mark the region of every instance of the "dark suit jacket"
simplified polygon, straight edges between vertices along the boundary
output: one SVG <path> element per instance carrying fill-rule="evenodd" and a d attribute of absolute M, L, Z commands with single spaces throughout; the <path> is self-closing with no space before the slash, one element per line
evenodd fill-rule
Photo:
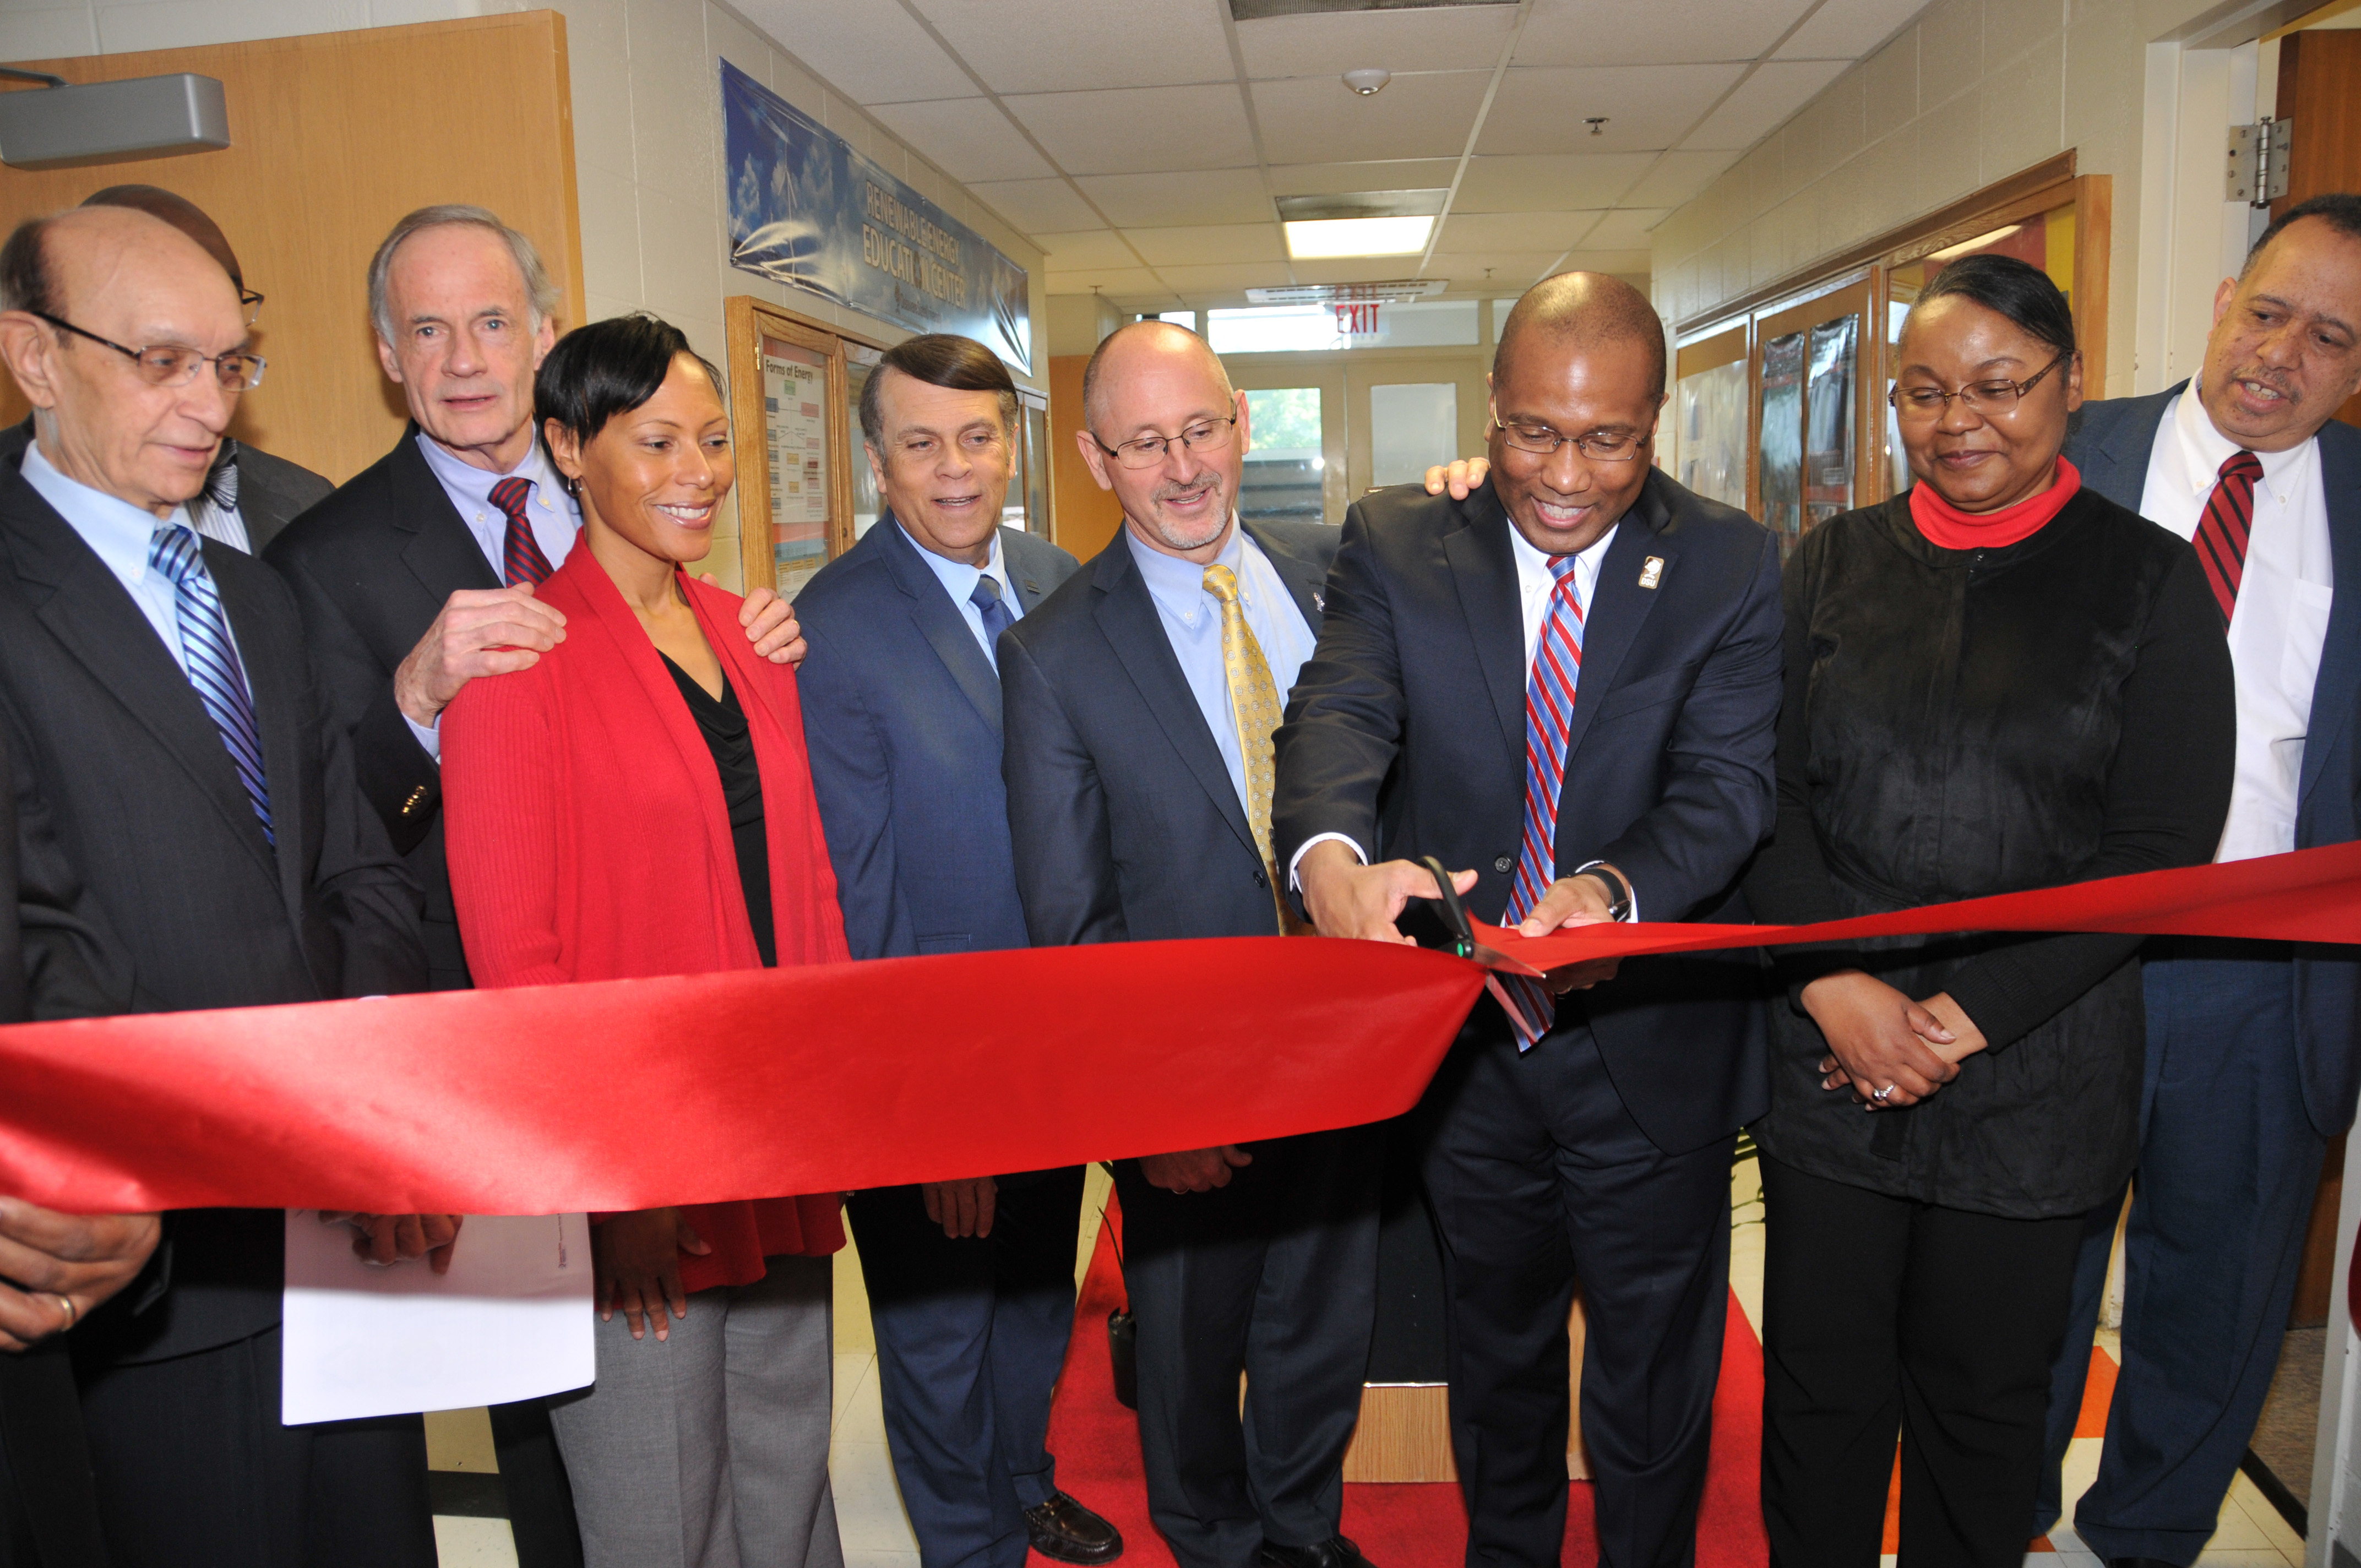
<path fill-rule="evenodd" d="M 2356 710 L 2361 704 L 2361 431 L 2334 420 L 2319 432 L 2319 452 L 2330 529 L 2334 594 L 2318 669 L 2300 777 L 2296 846 L 2308 848 L 2361 839 L 2361 735 L 2356 735 Z M 2323 1136 L 2339 1137 L 2352 1124 L 2361 1088 L 2361 966 L 2345 948 L 2299 947 L 2294 966 L 2299 1051 L 2308 1117 Z M 2154 395 L 2088 403 L 2078 412 L 2064 453 L 2092 488 L 2136 512 L 2142 502 L 2154 442 L 2171 400 L 2189 386 L 2186 382 Z"/>
<path fill-rule="evenodd" d="M 1273 838 L 1282 867 L 1316 834 L 1337 832 L 1371 850 L 1385 808 L 1389 858 L 1438 854 L 1450 868 L 1479 871 L 1470 911 L 1497 919 L 1507 905 L 1521 841 L 1527 668 L 1510 522 L 1488 485 L 1461 503 L 1401 486 L 1365 498 L 1349 510 L 1328 590 L 1328 620 L 1278 734 Z M 1588 614 L 1556 833 L 1559 874 L 1596 858 L 1611 861 L 1632 880 L 1643 919 L 1741 918 L 1725 909 L 1741 872 L 1773 827 L 1774 730 L 1782 677 L 1779 562 L 1773 536 L 1739 511 L 1701 499 L 1653 470 L 1605 554 Z M 1559 1022 L 1588 1021 L 1620 1095 L 1650 1138 L 1671 1153 L 1704 1146 L 1762 1112 L 1768 1090 L 1751 970 L 1724 960 L 1628 961 L 1617 981 L 1561 1002 Z M 1656 587 L 1641 586 L 1650 558 L 1662 561 Z"/>
<path fill-rule="evenodd" d="M 1028 938 L 1017 894 L 1002 774 L 1002 700 L 998 677 L 963 616 L 890 512 L 798 592 L 796 609 L 813 649 L 797 673 L 806 738 L 851 955 L 862 959 L 1024 947 Z M 1071 554 L 1020 531 L 1003 528 L 1001 541 L 1006 570 L 1026 617 L 1077 569 Z"/>
<path fill-rule="evenodd" d="M 247 555 L 209 540 L 203 547 L 252 686 L 278 845 L 266 840 L 216 727 L 142 611 L 104 564 L 10 464 L 0 463 L 0 721 L 19 761 L 20 786 L 45 801 L 57 844 L 81 882 L 89 927 L 113 946 L 133 1012 L 263 1005 L 421 989 L 426 978 L 416 923 L 417 890 L 357 794 L 349 750 L 305 652 L 302 623 L 283 581 Z M 134 1324 L 112 1305 L 76 1333 L 77 1353 L 157 1358 L 228 1343 L 278 1321 L 281 1223 L 277 1213 L 214 1211 L 173 1217 L 173 1290 Z"/>
<path fill-rule="evenodd" d="M 1019 893 L 1033 945 L 1279 934 L 1277 909 L 1262 856 L 1219 751 L 1169 641 L 1154 602 L 1121 531 L 1097 557 L 1003 636 L 998 646 L 1005 737 L 1004 767 Z M 1246 531 L 1265 552 L 1316 637 L 1322 627 L 1323 588 L 1340 535 L 1323 523 L 1251 523 Z"/>
<path fill-rule="evenodd" d="M 390 453 L 288 527 L 266 556 L 292 586 L 337 724 L 350 735 L 361 790 L 424 890 L 423 932 L 434 989 L 461 989 L 469 985 L 445 860 L 440 769 L 412 735 L 393 699 L 393 675 L 456 590 L 499 588 L 502 584 L 417 447 L 414 422 Z"/>
<path fill-rule="evenodd" d="M 294 518 L 330 497 L 335 488 L 324 477 L 244 443 L 236 443 L 235 451 L 238 476 L 237 505 L 254 554 L 259 556 Z"/>

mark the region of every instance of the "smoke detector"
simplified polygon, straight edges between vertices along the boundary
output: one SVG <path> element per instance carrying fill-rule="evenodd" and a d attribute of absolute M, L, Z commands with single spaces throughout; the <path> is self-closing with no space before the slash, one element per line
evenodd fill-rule
<path fill-rule="evenodd" d="M 1342 79 L 1345 84 L 1356 93 L 1364 96 L 1375 95 L 1390 81 L 1390 71 L 1379 68 L 1362 68 L 1345 71 Z"/>

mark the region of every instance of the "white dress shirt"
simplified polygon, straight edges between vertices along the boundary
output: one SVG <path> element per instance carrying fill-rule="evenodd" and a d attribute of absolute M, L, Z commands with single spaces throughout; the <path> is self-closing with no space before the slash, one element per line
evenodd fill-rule
<path fill-rule="evenodd" d="M 50 504 L 117 578 L 142 612 L 185 677 L 187 666 L 178 622 L 176 585 L 170 577 L 149 567 L 149 553 L 154 533 L 168 523 L 147 510 L 65 477 L 49 463 L 36 442 L 28 444 L 20 468 L 26 481 Z M 170 526 L 191 527 L 186 506 L 174 509 Z"/>
<path fill-rule="evenodd" d="M 1507 525 L 1518 582 L 1525 667 L 1528 672 L 1528 687 L 1550 601 L 1558 581 L 1549 566 L 1553 557 L 1532 545 L 1510 521 Z M 1587 620 L 1603 560 L 1620 529 L 1620 521 L 1574 557 L 1575 597 Z M 1365 865 L 1367 859 L 1365 848 L 1342 834 L 1317 835 L 1297 850 L 1290 867 L 1290 884 L 1301 888 L 1295 873 L 1305 853 L 1319 843 L 1329 839 L 1345 844 Z M 1635 888 L 1630 919 L 1639 919 Z M 1578 674 L 1576 701 L 1581 701 Z"/>
<path fill-rule="evenodd" d="M 504 581 L 508 517 L 489 499 L 492 487 L 508 477 L 528 478 L 527 515 L 533 532 L 553 569 L 562 565 L 575 545 L 580 525 L 579 508 L 566 489 L 538 439 L 511 475 L 479 468 L 455 456 L 422 431 L 414 439 L 425 461 L 487 559 L 497 579 Z M 434 726 L 421 726 L 404 714 L 405 722 L 425 752 L 439 762 L 439 713 Z"/>
<path fill-rule="evenodd" d="M 1012 620 L 1023 619 L 1024 608 L 1013 590 L 1005 562 L 1002 539 L 996 527 L 991 536 L 989 559 L 981 568 L 943 556 L 922 545 L 896 519 L 896 526 L 939 580 L 996 672 L 994 641 L 986 632 L 981 609 L 972 600 L 978 580 L 989 576 L 999 588 L 1000 598 Z"/>
<path fill-rule="evenodd" d="M 1168 639 L 1225 764 L 1242 807 L 1248 808 L 1245 765 L 1233 715 L 1222 638 L 1222 606 L 1202 586 L 1206 566 L 1153 550 L 1126 529 L 1123 535 L 1156 605 Z M 1244 618 L 1262 652 L 1282 707 L 1314 644 L 1309 625 L 1266 555 L 1234 518 L 1229 541 L 1212 565 L 1228 565 L 1235 576 Z"/>
<path fill-rule="evenodd" d="M 2289 851 L 2295 847 L 2298 790 L 2313 691 L 2332 602 L 2334 579 L 2325 495 L 2316 439 L 2290 451 L 2257 454 L 2264 471 L 2256 488 L 2250 538 L 2228 637 L 2235 674 L 2236 734 L 2233 795 L 2215 859 L 2224 861 Z M 2152 448 L 2140 513 L 2184 538 L 2193 538 L 2223 465 L 2240 446 L 2216 431 L 2192 383 L 2166 411 Z"/>

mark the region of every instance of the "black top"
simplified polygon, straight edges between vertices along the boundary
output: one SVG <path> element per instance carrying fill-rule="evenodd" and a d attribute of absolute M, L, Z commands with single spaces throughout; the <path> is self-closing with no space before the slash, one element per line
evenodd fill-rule
<path fill-rule="evenodd" d="M 2004 549 L 1948 551 L 1918 533 L 1905 496 L 1826 521 L 1804 541 L 1785 567 L 1785 697 L 1778 733 L 1778 826 L 1745 884 L 1756 917 L 1785 924 L 1816 921 L 2207 861 L 2215 849 L 2229 800 L 2235 725 L 2233 673 L 2219 615 L 2187 543 L 2086 488 L 2030 538 Z M 2144 1033 L 2135 936 L 1982 934 L 1890 939 L 1839 950 L 1787 950 L 1779 960 L 1791 990 L 1828 969 L 1861 967 L 1918 999 L 1948 991 L 1991 1046 L 1922 1106 L 1865 1116 L 1846 1093 L 1818 1088 L 1824 1039 L 1798 1006 L 1773 1008 L 1773 1113 L 1757 1127 L 1764 1149 L 1816 1174 L 1929 1202 L 2022 1219 L 2079 1212 L 2116 1191 L 2133 1163 Z"/>
<path fill-rule="evenodd" d="M 723 694 L 717 700 L 668 656 L 663 657 L 708 745 L 719 774 L 731 831 L 741 886 L 756 944 L 765 968 L 776 965 L 776 949 L 762 783 L 746 716 L 725 674 Z"/>

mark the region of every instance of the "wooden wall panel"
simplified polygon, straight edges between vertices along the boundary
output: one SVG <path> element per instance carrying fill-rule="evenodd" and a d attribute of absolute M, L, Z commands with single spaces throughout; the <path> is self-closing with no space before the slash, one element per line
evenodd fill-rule
<path fill-rule="evenodd" d="M 1101 488 L 1077 448 L 1075 433 L 1082 427 L 1082 384 L 1089 356 L 1080 355 L 1049 358 L 1049 444 L 1053 459 L 1052 541 L 1084 562 L 1090 560 L 1112 540 L 1123 524 L 1122 509 L 1112 492 Z"/>
<path fill-rule="evenodd" d="M 237 253 L 248 286 L 267 295 L 254 343 L 269 362 L 263 387 L 246 395 L 231 433 L 342 482 L 392 446 L 405 419 L 399 389 L 382 377 L 366 310 L 366 268 L 378 242 L 401 214 L 430 203 L 467 202 L 488 206 L 533 240 L 566 297 L 560 327 L 579 319 L 583 291 L 565 23 L 557 12 L 539 12 L 188 49 L 20 62 L 78 83 L 191 71 L 223 82 L 234 145 L 219 151 L 41 172 L 0 168 L 0 218 L 9 227 L 27 217 L 75 205 L 93 192 L 117 183 L 153 183 L 184 195 L 213 215 Z M 26 406 L 13 385 L 0 377 L 0 422 L 21 420 Z"/>
<path fill-rule="evenodd" d="M 2280 38 L 2276 114 L 2292 121 L 2289 192 L 2270 207 L 2274 219 L 2306 198 L 2324 193 L 2361 191 L 2361 30 L 2330 28 L 2294 32 Z M 2337 416 L 2348 423 L 2361 426 L 2361 395 L 2342 406 Z"/>

